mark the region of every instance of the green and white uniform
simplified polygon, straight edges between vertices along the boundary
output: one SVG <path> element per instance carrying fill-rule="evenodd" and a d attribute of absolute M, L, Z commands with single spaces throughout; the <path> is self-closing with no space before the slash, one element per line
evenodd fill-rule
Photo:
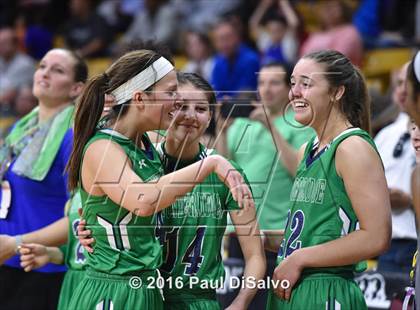
<path fill-rule="evenodd" d="M 85 273 L 86 254 L 77 237 L 77 226 L 79 225 L 80 219 L 78 213 L 78 209 L 82 207 L 80 192 L 76 190 L 76 192 L 68 203 L 69 203 L 69 207 L 67 215 L 69 220 L 68 241 L 63 252 L 65 256 L 64 261 L 68 268 L 66 273 L 64 279 L 61 289 L 58 307 L 59 310 L 65 310 L 69 309 L 69 302 L 76 288 L 84 277 Z"/>
<path fill-rule="evenodd" d="M 139 217 L 121 207 L 106 196 L 93 196 L 81 189 L 80 191 L 82 200 L 84 217 L 87 223 L 86 227 L 92 231 L 92 237 L 95 238 L 94 253 L 88 253 L 87 270 L 85 278 L 78 287 L 71 300 L 69 309 L 105 309 L 109 308 L 118 309 L 161 309 L 163 305 L 162 297 L 157 285 L 153 285 L 153 288 L 146 288 L 158 275 L 158 269 L 162 263 L 161 247 L 155 235 L 156 218 L 152 216 L 146 217 Z M 142 139 L 147 151 L 140 150 L 131 140 L 120 134 L 109 129 L 104 129 L 97 132 L 90 140 L 84 150 L 96 140 L 110 140 L 118 144 L 126 153 L 134 171 L 144 182 L 151 182 L 159 178 L 163 172 L 159 156 L 145 134 Z M 144 284 L 138 289 L 138 281 L 130 282 L 135 276 Z M 137 288 L 132 288 L 133 284 Z"/>
<path fill-rule="evenodd" d="M 314 157 L 312 155 L 317 146 L 317 142 L 315 138 L 310 141 L 306 148 L 303 159 L 298 168 L 295 181 L 290 196 L 290 208 L 283 242 L 278 255 L 278 264 L 297 249 L 308 247 L 328 242 L 342 237 L 358 229 L 358 220 L 346 191 L 342 178 L 336 172 L 335 155 L 337 148 L 342 141 L 350 136 L 358 135 L 365 140 L 376 150 L 374 142 L 366 132 L 358 128 L 351 128 L 341 133 L 325 148 Z M 271 290 L 266 309 L 367 309 L 362 292 L 353 280 L 353 272 L 362 271 L 364 263 L 345 266 L 304 269 L 300 279 L 293 289 L 290 302 L 281 301 Z"/>
<path fill-rule="evenodd" d="M 220 309 L 220 305 L 216 300 L 216 293 L 215 288 L 223 285 L 225 272 L 221 254 L 222 240 L 227 223 L 227 211 L 239 209 L 237 204 L 233 199 L 229 190 L 224 183 L 220 181 L 216 174 L 212 173 L 203 183 L 197 184 L 191 192 L 177 200 L 173 205 L 159 213 L 157 233 L 162 245 L 164 262 L 160 269 L 166 280 L 164 293 L 165 297 L 165 309 Z M 200 144 L 200 151 L 194 159 L 188 162 L 178 162 L 177 158 L 170 157 L 164 150 L 164 142 L 157 147 L 162 159 L 166 174 L 198 161 L 216 152 Z"/>

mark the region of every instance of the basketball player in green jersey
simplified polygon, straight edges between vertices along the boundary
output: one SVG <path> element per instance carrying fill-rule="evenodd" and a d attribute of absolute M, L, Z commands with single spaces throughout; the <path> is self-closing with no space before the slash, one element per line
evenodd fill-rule
<path fill-rule="evenodd" d="M 299 154 L 300 162 L 290 197 L 290 209 L 284 237 L 278 256 L 278 264 L 273 277 L 281 284 L 270 292 L 267 309 L 367 309 L 363 294 L 353 279 L 353 272 L 357 270 L 358 263 L 369 258 L 376 257 L 387 249 L 390 239 L 390 201 L 381 161 L 369 133 L 369 106 L 365 82 L 359 70 L 341 53 L 334 51 L 321 51 L 306 55 L 296 63 L 291 79 L 290 99 L 295 112 L 295 119 L 302 124 L 311 126 L 317 133 L 316 137 L 303 146 Z"/>
<path fill-rule="evenodd" d="M 77 232 L 77 228 L 80 220 L 78 210 L 81 206 L 81 200 L 79 192 L 76 192 L 66 206 L 66 213 L 69 227 L 66 231 L 68 235 L 67 243 L 62 247 L 47 247 L 43 245 L 34 243 L 22 244 L 20 249 L 21 259 L 21 266 L 27 272 L 43 266 L 48 263 L 62 264 L 65 263 L 68 268 L 64 278 L 60 293 L 59 303 L 57 309 L 62 310 L 69 309 L 69 302 L 75 289 L 84 277 L 85 271 L 86 254 L 84 250 L 76 236 Z M 47 233 L 56 233 L 60 234 L 62 229 L 55 229 L 54 231 L 50 230 L 43 230 Z"/>
<path fill-rule="evenodd" d="M 245 259 L 244 277 L 252 277 L 258 280 L 263 277 L 265 270 L 265 260 L 254 209 L 236 213 L 238 206 L 229 194 L 229 190 L 213 173 L 202 183 L 197 185 L 192 192 L 179 199 L 170 207 L 159 213 L 157 233 L 162 245 L 164 262 L 160 269 L 167 281 L 164 291 L 165 299 L 165 309 L 221 309 L 216 299 L 215 286 L 223 286 L 224 268 L 221 254 L 222 240 L 227 223 L 227 213 L 229 212 L 236 229 Z M 212 107 L 216 102 L 216 97 L 210 85 L 198 75 L 189 73 L 178 73 L 179 91 L 183 104 L 166 136 L 165 141 L 159 144 L 157 148 L 162 157 L 165 173 L 169 173 L 200 160 L 214 153 L 214 150 L 206 148 L 200 141 L 212 118 Z M 232 309 L 246 309 L 257 291 L 244 287 L 232 303 Z"/>
<path fill-rule="evenodd" d="M 255 209 L 250 209 L 237 213 L 238 206 L 229 194 L 229 190 L 213 173 L 203 183 L 196 185 L 192 192 L 179 199 L 170 207 L 159 213 L 156 234 L 162 245 L 164 261 L 160 269 L 166 280 L 164 292 L 165 298 L 165 309 L 221 309 L 216 299 L 215 287 L 223 286 L 224 268 L 221 255 L 222 238 L 227 224 L 227 212 L 229 212 L 235 226 L 245 258 L 245 277 L 254 277 L 256 282 L 263 277 L 265 266 L 265 260 L 255 216 Z M 163 162 L 165 173 L 169 173 L 194 163 L 214 153 L 212 149 L 206 148 L 200 141 L 212 117 L 211 105 L 216 103 L 215 95 L 210 85 L 198 75 L 187 73 L 178 73 L 179 90 L 183 104 L 166 136 L 165 141 L 157 145 L 157 149 Z M 235 309 L 246 309 L 257 291 L 243 287 L 231 306 Z M 83 244 L 89 246 L 94 240 L 82 240 Z M 81 235 L 88 233 L 81 224 Z M 88 247 L 89 252 L 93 249 Z"/>
<path fill-rule="evenodd" d="M 155 213 L 171 205 L 179 197 L 191 191 L 196 182 L 201 182 L 213 172 L 223 179 L 240 207 L 246 209 L 253 207 L 252 195 L 241 174 L 224 158 L 214 155 L 169 175 L 161 177 L 163 171 L 159 156 L 145 133 L 151 130 L 168 128 L 176 111 L 177 89 L 176 73 L 171 63 L 153 51 L 141 50 L 128 53 L 118 59 L 105 73 L 90 80 L 78 104 L 75 117 L 73 149 L 68 168 L 70 190 L 80 190 L 84 217 L 96 241 L 94 253 L 88 255 L 86 275 L 74 293 L 69 305 L 70 309 L 127 308 L 159 309 L 164 306 L 158 285 L 150 287 L 151 282 L 156 282 L 161 261 L 161 247 L 155 236 Z M 104 96 L 109 92 L 116 98 L 116 103 L 106 121 L 99 123 L 104 106 Z M 145 284 L 139 288 L 139 282 Z"/>

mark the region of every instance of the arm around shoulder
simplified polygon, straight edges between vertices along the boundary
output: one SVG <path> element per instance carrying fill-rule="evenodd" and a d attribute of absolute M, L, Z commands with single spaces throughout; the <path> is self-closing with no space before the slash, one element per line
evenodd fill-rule
<path fill-rule="evenodd" d="M 171 205 L 180 197 L 192 190 L 195 185 L 202 182 L 210 173 L 215 172 L 218 176 L 230 189 L 234 198 L 238 205 L 245 208 L 254 204 L 246 199 L 251 195 L 249 188 L 245 186 L 243 178 L 237 170 L 225 159 L 218 155 L 212 155 L 202 160 L 177 171 L 163 176 L 156 182 L 145 182 L 133 171 L 130 160 L 120 146 L 110 140 L 98 140 L 91 144 L 86 151 L 82 168 L 82 181 L 84 189 L 92 195 L 100 196 L 107 195 L 112 201 L 139 216 L 149 216 Z"/>

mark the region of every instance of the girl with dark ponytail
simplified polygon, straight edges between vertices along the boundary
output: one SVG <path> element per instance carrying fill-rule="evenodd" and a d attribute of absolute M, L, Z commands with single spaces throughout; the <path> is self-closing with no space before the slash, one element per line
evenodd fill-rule
<path fill-rule="evenodd" d="M 389 245 L 391 229 L 389 195 L 381 161 L 372 139 L 369 135 L 369 101 L 365 84 L 362 74 L 344 55 L 336 51 L 327 50 L 308 54 L 299 60 L 293 71 L 289 96 L 297 121 L 314 129 L 317 135 L 301 148 L 299 155 L 299 164 L 290 197 L 289 217 L 285 229 L 284 239 L 278 255 L 278 265 L 274 272 L 274 278 L 281 284 L 271 292 L 267 309 L 367 309 L 362 292 L 352 278 L 355 271 L 362 271 L 364 267 L 364 260 L 375 257 L 384 252 Z"/>
<path fill-rule="evenodd" d="M 156 219 L 155 214 L 174 203 L 179 197 L 184 195 L 214 172 L 229 188 L 233 198 L 242 209 L 253 207 L 252 195 L 241 174 L 223 157 L 216 155 L 209 156 L 191 165 L 165 176 L 159 155 L 145 132 L 157 129 L 167 129 L 173 121 L 178 108 L 177 79 L 174 68 L 168 60 L 153 51 L 140 50 L 130 52 L 121 57 L 103 74 L 91 80 L 77 105 L 75 120 L 75 142 L 68 167 L 71 190 L 79 190 L 83 207 L 83 217 L 95 241 L 94 251 L 88 254 L 86 275 L 71 298 L 69 309 L 92 309 L 107 307 L 118 309 L 162 309 L 163 303 L 160 289 L 163 284 L 158 269 L 162 262 L 161 246 L 155 235 Z M 104 108 L 104 102 L 106 94 L 111 94 L 115 99 L 115 104 L 106 118 L 100 119 Z"/>

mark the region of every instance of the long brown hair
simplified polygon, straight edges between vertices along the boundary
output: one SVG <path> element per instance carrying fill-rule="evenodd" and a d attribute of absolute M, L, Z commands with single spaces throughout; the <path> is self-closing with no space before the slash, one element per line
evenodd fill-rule
<path fill-rule="evenodd" d="M 306 54 L 303 58 L 311 59 L 318 63 L 323 65 L 325 69 L 325 77 L 332 88 L 338 88 L 340 85 L 345 87 L 344 95 L 339 102 L 339 108 L 353 126 L 361 128 L 370 133 L 371 128 L 370 121 L 370 100 L 365 80 L 360 70 L 350 62 L 348 58 L 340 52 L 332 50 L 325 50 Z"/>
<path fill-rule="evenodd" d="M 105 94 L 111 92 L 124 83 L 145 69 L 161 56 L 156 52 L 149 50 L 138 50 L 127 53 L 114 62 L 104 73 L 89 80 L 80 99 L 76 105 L 76 109 L 74 127 L 74 139 L 72 152 L 66 169 L 69 174 L 69 188 L 72 192 L 78 185 L 80 168 L 82 161 L 84 148 L 88 141 L 94 134 L 104 108 L 104 100 Z M 121 112 L 125 113 L 127 109 L 122 109 Z M 123 105 L 130 103 L 130 100 Z"/>

